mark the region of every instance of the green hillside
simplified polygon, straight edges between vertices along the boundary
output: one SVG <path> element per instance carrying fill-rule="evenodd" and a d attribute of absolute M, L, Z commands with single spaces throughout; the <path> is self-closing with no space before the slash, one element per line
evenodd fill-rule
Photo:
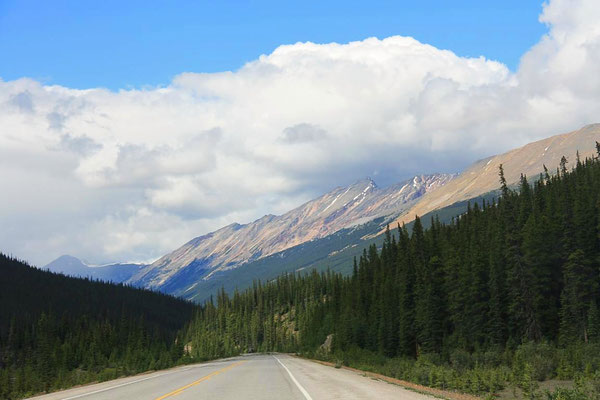
<path fill-rule="evenodd" d="M 191 303 L 166 295 L 120 285 L 69 277 L 34 268 L 18 260 L 0 254 L 0 398 L 9 399 L 54 390 L 92 381 L 111 379 L 124 375 L 171 366 L 180 359 L 183 353 L 183 343 L 176 340 L 179 331 L 192 316 L 194 307 Z"/>

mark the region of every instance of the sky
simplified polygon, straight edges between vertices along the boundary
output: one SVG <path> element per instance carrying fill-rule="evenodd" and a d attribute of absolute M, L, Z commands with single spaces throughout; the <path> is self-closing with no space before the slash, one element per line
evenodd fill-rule
<path fill-rule="evenodd" d="M 541 2 L 529 0 L 510 0 L 489 2 L 457 0 L 449 8 L 447 0 L 405 1 L 305 1 L 301 2 L 271 1 L 121 1 L 115 0 L 93 1 L 55 1 L 1 0 L 0 5 L 0 54 L 4 55 L 0 71 L 3 80 L 12 80 L 26 76 L 47 84 L 56 84 L 79 89 L 103 87 L 113 90 L 168 85 L 174 77 L 183 72 L 211 72 L 234 71 L 263 54 L 268 54 L 282 44 L 311 41 L 317 43 L 345 43 L 372 37 L 383 38 L 396 35 L 410 36 L 441 49 L 450 49 L 460 56 L 473 57 L 484 55 L 489 59 L 501 61 L 514 71 L 521 56 L 547 29 L 537 22 Z"/>
<path fill-rule="evenodd" d="M 0 0 L 0 250 L 41 265 L 67 253 L 97 264 L 118 261 L 152 261 L 194 237 L 234 222 L 247 223 L 267 213 L 280 214 L 328 190 L 368 176 L 383 186 L 421 173 L 457 172 L 475 160 L 600 120 L 600 7 L 596 0 L 574 0 L 479 2 L 453 2 L 450 10 L 445 1 L 352 3 L 230 2 L 41 2 Z"/>

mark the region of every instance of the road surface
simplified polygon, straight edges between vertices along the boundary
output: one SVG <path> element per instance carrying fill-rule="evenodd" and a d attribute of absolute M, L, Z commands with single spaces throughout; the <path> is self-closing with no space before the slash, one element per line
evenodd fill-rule
<path fill-rule="evenodd" d="M 117 399 L 138 400 L 198 400 L 202 399 L 229 400 L 251 399 L 256 400 L 324 400 L 333 399 L 422 400 L 434 398 L 407 390 L 395 385 L 365 377 L 355 372 L 343 369 L 338 369 L 282 354 L 264 355 L 257 354 L 192 365 L 100 383 L 35 397 L 36 400 L 113 400 Z"/>

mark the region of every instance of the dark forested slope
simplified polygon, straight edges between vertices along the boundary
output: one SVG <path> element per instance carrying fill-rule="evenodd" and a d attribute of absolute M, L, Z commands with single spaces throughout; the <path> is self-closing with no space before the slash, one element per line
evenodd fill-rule
<path fill-rule="evenodd" d="M 193 314 L 193 305 L 173 297 L 144 290 L 85 279 L 72 278 L 31 267 L 20 261 L 0 254 L 0 398 L 11 398 L 100 379 L 109 379 L 121 375 L 170 366 L 181 358 L 183 351 L 182 340 L 176 341 L 178 332 Z"/>

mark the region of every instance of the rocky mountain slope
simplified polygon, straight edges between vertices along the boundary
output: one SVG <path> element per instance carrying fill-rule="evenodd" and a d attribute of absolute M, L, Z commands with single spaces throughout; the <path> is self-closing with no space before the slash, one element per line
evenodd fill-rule
<path fill-rule="evenodd" d="M 211 233 L 194 239 L 135 274 L 128 282 L 135 285 L 161 289 L 172 284 L 174 280 L 182 281 L 182 286 L 199 279 L 209 279 L 215 272 L 227 270 L 315 239 L 322 238 L 342 229 L 351 227 L 384 216 L 392 219 L 408 208 L 419 198 L 425 194 L 450 182 L 454 176 L 450 174 L 421 175 L 407 181 L 382 189 L 369 179 L 359 181 L 347 187 L 339 187 L 324 195 L 280 216 L 267 215 L 247 225 L 233 224 Z"/>
<path fill-rule="evenodd" d="M 88 265 L 79 259 L 69 255 L 64 255 L 59 257 L 42 268 L 52 272 L 61 273 L 68 276 L 85 278 L 89 278 L 119 283 L 123 282 L 129 279 L 145 265 L 138 264 L 114 264 L 99 266 L 92 266 Z"/>
<path fill-rule="evenodd" d="M 550 137 L 542 140 L 530 143 L 524 146 L 499 155 L 493 156 L 476 162 L 449 183 L 427 193 L 417 202 L 400 216 L 396 222 L 405 223 L 413 220 L 416 215 L 424 215 L 430 212 L 458 202 L 470 199 L 499 188 L 498 168 L 502 163 L 507 183 L 513 184 L 518 182 L 522 173 L 533 179 L 542 172 L 545 165 L 551 173 L 555 172 L 563 155 L 567 157 L 569 167 L 575 165 L 578 150 L 582 159 L 596 154 L 595 142 L 600 140 L 600 124 L 592 124 L 575 131 Z"/>

